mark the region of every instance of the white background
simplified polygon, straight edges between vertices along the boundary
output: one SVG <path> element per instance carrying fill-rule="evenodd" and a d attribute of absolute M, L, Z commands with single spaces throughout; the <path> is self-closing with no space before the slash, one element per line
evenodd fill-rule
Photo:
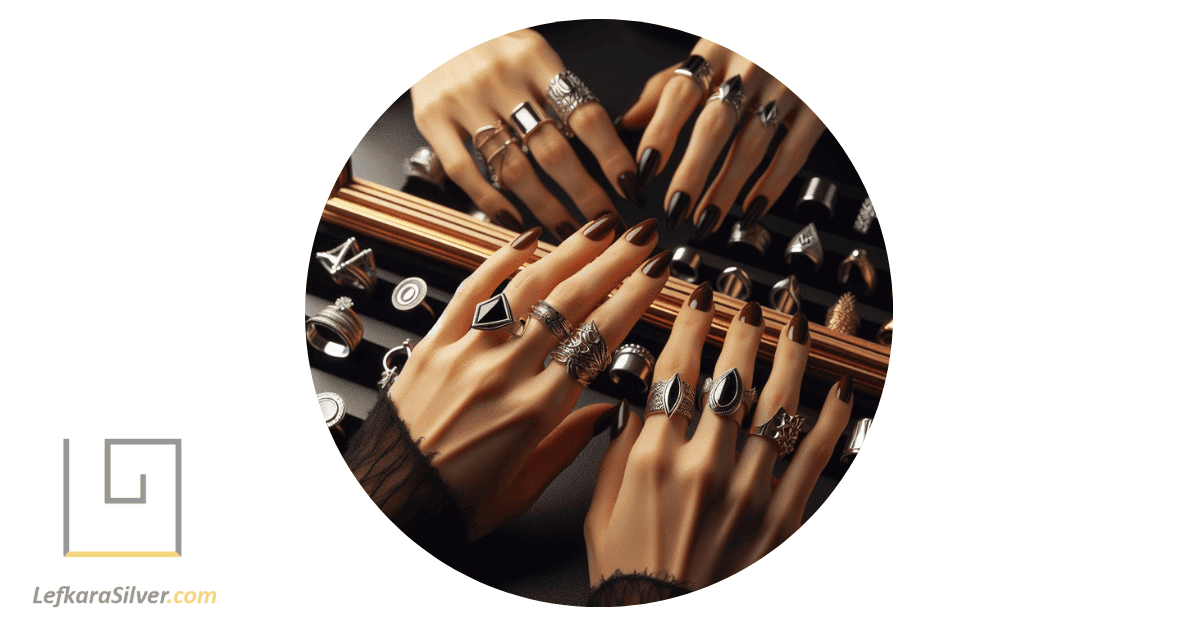
<path fill-rule="evenodd" d="M 757 61 L 797 91 L 836 133 L 871 192 L 887 235 L 899 328 L 887 388 L 866 451 L 820 513 L 796 537 L 745 573 L 681 600 L 620 612 L 621 623 L 703 618 L 722 623 L 838 625 L 1177 625 L 1196 622 L 1195 412 L 1192 406 L 1196 333 L 1194 240 L 1197 113 L 1194 24 L 1183 3 L 731 3 L 667 5 L 612 2 L 330 4 L 319 7 L 210 2 L 193 6 L 23 3 L 4 9 L 3 68 L 5 415 L 3 575 L 0 596 L 5 622 L 243 624 L 274 618 L 299 622 L 521 624 L 534 620 L 611 626 L 613 614 L 532 602 L 481 586 L 436 562 L 399 535 L 356 487 L 319 420 L 300 331 L 307 254 L 323 200 L 346 157 L 376 117 L 418 77 L 470 45 L 539 20 L 603 16 L 653 21 L 709 37 Z M 66 559 L 61 557 L 61 442 L 62 438 L 182 438 L 184 547 L 181 559 Z M 48 608 L 31 604 L 33 589 L 62 586 L 217 590 L 217 605 Z"/>
<path fill-rule="evenodd" d="M 146 476 L 145 503 L 110 504 L 104 502 L 104 444 L 102 439 L 88 440 L 72 439 L 70 445 L 70 547 L 71 552 L 84 551 L 174 552 L 176 548 L 176 445 L 112 445 L 110 460 L 110 495 L 114 498 L 137 498 L 141 492 L 140 475 Z"/>

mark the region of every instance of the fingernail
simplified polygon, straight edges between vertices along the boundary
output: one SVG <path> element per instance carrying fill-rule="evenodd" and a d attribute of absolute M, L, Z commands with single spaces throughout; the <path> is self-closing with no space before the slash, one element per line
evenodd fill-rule
<path fill-rule="evenodd" d="M 602 215 L 584 228 L 583 234 L 592 241 L 599 241 L 612 233 L 619 223 L 619 219 L 615 213 L 607 213 Z"/>
<path fill-rule="evenodd" d="M 625 239 L 636 246 L 641 246 L 647 243 L 656 233 L 658 225 L 657 219 L 650 218 L 632 227 L 625 235 Z"/>
<path fill-rule="evenodd" d="M 761 307 L 756 302 L 752 301 L 747 303 L 741 310 L 739 314 L 739 321 L 751 326 L 756 327 L 762 323 L 762 312 Z"/>
<path fill-rule="evenodd" d="M 554 232 L 560 241 L 564 241 L 572 235 L 578 229 L 574 225 L 568 222 L 563 222 L 554 228 Z"/>
<path fill-rule="evenodd" d="M 708 205 L 700 215 L 695 236 L 696 241 L 702 241 L 708 238 L 716 228 L 720 215 L 719 209 L 714 205 Z"/>
<path fill-rule="evenodd" d="M 667 272 L 669 265 L 670 251 L 663 251 L 653 257 L 644 264 L 642 268 L 642 272 L 649 277 L 657 279 L 661 277 Z"/>
<path fill-rule="evenodd" d="M 746 209 L 741 220 L 743 229 L 752 226 L 762 216 L 766 209 L 767 205 L 767 199 L 763 196 L 757 196 Z"/>
<path fill-rule="evenodd" d="M 493 219 L 496 223 L 503 227 L 513 231 L 520 231 L 523 225 L 519 217 L 506 210 L 502 210 L 497 212 Z"/>
<path fill-rule="evenodd" d="M 611 415 L 609 427 L 610 433 L 610 441 L 616 439 L 625 428 L 629 421 L 630 414 L 628 402 L 623 398 L 619 404 L 612 409 L 607 414 Z"/>
<path fill-rule="evenodd" d="M 808 341 L 809 335 L 809 324 L 807 319 L 803 314 L 798 312 L 792 318 L 787 326 L 786 337 L 798 344 L 804 344 Z"/>
<path fill-rule="evenodd" d="M 516 250 L 524 250 L 535 245 L 542 232 L 541 226 L 536 226 L 517 236 L 509 245 Z"/>
<path fill-rule="evenodd" d="M 683 191 L 677 191 L 671 198 L 666 211 L 667 226 L 669 230 L 675 230 L 682 222 L 686 218 L 690 216 L 690 196 Z"/>
<path fill-rule="evenodd" d="M 618 184 L 623 196 L 640 208 L 644 208 L 647 198 L 645 192 L 640 189 L 637 184 L 637 176 L 632 170 L 621 174 L 618 178 Z"/>
<path fill-rule="evenodd" d="M 689 300 L 689 307 L 695 310 L 706 312 L 711 311 L 713 292 L 710 283 L 706 281 L 699 285 L 692 293 Z"/>
<path fill-rule="evenodd" d="M 842 377 L 837 384 L 837 398 L 844 403 L 850 403 L 853 386 L 853 379 L 847 374 Z"/>
<path fill-rule="evenodd" d="M 637 179 L 638 188 L 645 191 L 651 178 L 654 176 L 661 157 L 660 153 L 654 148 L 647 148 L 643 152 L 640 158 L 638 166 Z"/>

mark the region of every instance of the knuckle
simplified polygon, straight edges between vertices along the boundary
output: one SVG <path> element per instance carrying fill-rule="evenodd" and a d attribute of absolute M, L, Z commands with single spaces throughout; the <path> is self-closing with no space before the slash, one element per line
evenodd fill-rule
<path fill-rule="evenodd" d="M 535 151 L 540 163 L 550 168 L 566 164 L 575 157 L 574 152 L 567 141 L 557 134 L 548 132 L 543 134 L 538 142 Z"/>
<path fill-rule="evenodd" d="M 661 484 L 670 475 L 670 466 L 667 460 L 656 451 L 649 449 L 636 449 L 630 453 L 628 464 L 634 478 L 641 482 L 647 482 L 657 485 Z"/>
<path fill-rule="evenodd" d="M 682 485 L 690 490 L 705 493 L 711 491 L 715 484 L 715 473 L 711 464 L 702 458 L 686 459 L 680 462 L 676 471 Z"/>

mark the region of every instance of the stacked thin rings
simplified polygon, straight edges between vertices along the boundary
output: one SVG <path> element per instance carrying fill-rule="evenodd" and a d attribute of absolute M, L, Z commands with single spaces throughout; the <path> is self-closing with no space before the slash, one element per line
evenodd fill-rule
<path fill-rule="evenodd" d="M 356 313 L 351 310 L 353 303 L 348 297 L 339 297 L 335 302 L 306 320 L 306 339 L 314 349 L 335 358 L 347 358 L 361 341 L 363 333 L 362 323 Z"/>
<path fill-rule="evenodd" d="M 750 435 L 763 437 L 773 442 L 778 447 L 777 458 L 782 457 L 794 451 L 796 445 L 806 420 L 803 416 L 789 414 L 782 406 L 768 421 L 750 432 Z"/>
<path fill-rule="evenodd" d="M 677 414 L 686 418 L 690 422 L 694 416 L 695 408 L 695 390 L 676 373 L 670 380 L 662 380 L 654 382 L 651 388 L 645 410 L 647 416 L 655 412 L 662 412 L 669 418 Z"/>
<path fill-rule="evenodd" d="M 673 71 L 675 75 L 685 76 L 691 79 L 698 85 L 702 92 L 709 92 L 712 78 L 712 70 L 710 65 L 701 55 L 691 55 L 680 65 L 682 66 Z"/>
<path fill-rule="evenodd" d="M 476 130 L 473 136 L 473 144 L 482 157 L 489 173 L 493 186 L 499 189 L 505 189 L 502 177 L 503 158 L 497 162 L 497 158 L 502 156 L 509 146 L 515 144 L 520 146 L 520 140 L 513 133 L 512 129 L 501 120 L 497 120 L 494 124 L 486 125 Z"/>
<path fill-rule="evenodd" d="M 611 359 L 605 342 L 593 320 L 574 331 L 568 339 L 558 344 L 552 352 L 551 357 L 556 361 L 565 365 L 570 376 L 586 388 L 596 376 L 607 368 Z"/>
<path fill-rule="evenodd" d="M 530 314 L 531 317 L 540 321 L 561 341 L 565 342 L 573 333 L 572 325 L 555 309 L 543 300 L 539 300 L 532 308 Z"/>
<path fill-rule="evenodd" d="M 547 89 L 549 101 L 556 115 L 563 125 L 569 136 L 573 136 L 574 132 L 569 123 L 569 119 L 574 110 L 583 104 L 590 102 L 598 102 L 598 100 L 577 75 L 568 70 L 554 76 Z"/>

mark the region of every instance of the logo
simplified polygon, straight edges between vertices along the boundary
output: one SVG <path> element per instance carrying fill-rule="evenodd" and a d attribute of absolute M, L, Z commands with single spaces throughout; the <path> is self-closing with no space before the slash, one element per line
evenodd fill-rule
<path fill-rule="evenodd" d="M 70 439 L 63 439 L 63 553 L 64 557 L 181 557 L 181 439 L 105 439 L 103 449 L 103 473 L 101 485 L 99 448 L 76 452 L 76 467 L 71 466 Z"/>

